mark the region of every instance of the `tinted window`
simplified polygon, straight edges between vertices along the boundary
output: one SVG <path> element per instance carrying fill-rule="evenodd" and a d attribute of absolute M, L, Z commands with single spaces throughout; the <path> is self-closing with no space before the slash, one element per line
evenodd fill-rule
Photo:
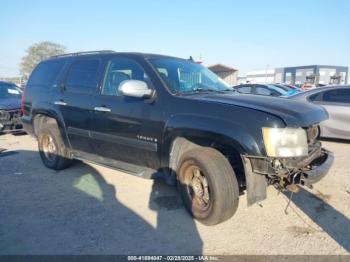
<path fill-rule="evenodd" d="M 323 101 L 326 102 L 345 103 L 350 103 L 350 89 L 336 89 L 338 90 L 334 90 L 326 91 L 323 96 Z"/>
<path fill-rule="evenodd" d="M 102 91 L 101 93 L 104 95 L 111 95 L 116 96 L 120 93 L 118 91 L 120 83 L 126 80 L 130 79 L 144 81 L 150 86 L 149 78 L 148 78 L 143 69 L 138 63 L 131 59 L 125 58 L 115 58 L 109 62 L 109 63 L 104 80 Z"/>
<path fill-rule="evenodd" d="M 27 86 L 33 85 L 40 86 L 52 86 L 57 78 L 62 69 L 64 65 L 65 61 L 61 60 L 55 60 L 51 61 L 46 61 L 41 63 L 35 68 L 30 77 Z"/>
<path fill-rule="evenodd" d="M 312 102 L 322 101 L 322 99 L 324 92 L 320 92 L 315 94 L 314 94 L 310 96 L 309 96 L 308 100 Z"/>
<path fill-rule="evenodd" d="M 81 93 L 89 93 L 97 86 L 98 82 L 98 70 L 100 62 L 96 59 L 91 59 L 89 60 L 81 60 L 73 63 L 69 70 L 67 77 L 66 85 L 66 89 L 68 92 Z"/>
<path fill-rule="evenodd" d="M 251 86 L 241 86 L 243 87 L 239 87 L 238 90 L 240 93 L 249 94 L 253 91 L 252 90 Z"/>
<path fill-rule="evenodd" d="M 266 96 L 272 95 L 271 89 L 270 91 L 269 89 L 262 87 L 256 87 L 256 93 L 260 95 L 268 95 Z"/>

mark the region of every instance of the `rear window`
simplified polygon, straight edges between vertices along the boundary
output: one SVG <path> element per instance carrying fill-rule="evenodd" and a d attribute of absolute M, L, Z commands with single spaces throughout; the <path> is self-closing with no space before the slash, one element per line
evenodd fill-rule
<path fill-rule="evenodd" d="M 27 86 L 33 86 L 31 85 L 40 86 L 52 86 L 57 78 L 62 69 L 64 65 L 65 61 L 61 60 L 54 60 L 52 61 L 48 61 L 42 62 L 35 68 L 30 77 Z"/>
<path fill-rule="evenodd" d="M 74 63 L 70 68 L 67 76 L 66 85 L 66 91 L 76 93 L 91 93 L 92 89 L 97 86 L 98 80 L 98 72 L 100 61 L 96 59 L 87 59 L 85 60 L 81 60 Z"/>

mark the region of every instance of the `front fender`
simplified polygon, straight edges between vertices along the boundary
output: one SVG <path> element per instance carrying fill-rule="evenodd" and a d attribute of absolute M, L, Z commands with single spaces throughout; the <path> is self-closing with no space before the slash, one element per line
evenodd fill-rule
<path fill-rule="evenodd" d="M 261 156 L 265 154 L 264 148 L 262 144 L 261 131 L 256 128 L 253 130 L 249 130 L 238 123 L 239 122 L 234 123 L 230 121 L 209 117 L 193 115 L 177 115 L 168 120 L 164 132 L 164 136 L 162 152 L 162 162 L 163 166 L 169 166 L 169 154 L 172 145 L 172 141 L 178 137 L 194 137 L 199 138 L 212 139 L 231 146 L 237 150 L 242 157 L 243 165 L 245 173 L 247 193 L 247 199 L 248 205 L 251 205 L 266 198 L 266 192 L 267 182 L 265 176 L 254 174 L 249 168 L 249 163 L 245 162 L 244 155 Z"/>
<path fill-rule="evenodd" d="M 258 141 L 251 132 L 239 124 L 216 118 L 201 116 L 197 115 L 184 114 L 172 116 L 166 123 L 163 138 L 163 145 L 161 150 L 163 158 L 161 163 L 167 164 L 168 162 L 167 156 L 170 151 L 172 141 L 177 137 L 193 137 L 217 140 L 221 142 L 232 146 L 241 154 L 258 155 L 262 154 L 261 148 L 257 141 Z"/>

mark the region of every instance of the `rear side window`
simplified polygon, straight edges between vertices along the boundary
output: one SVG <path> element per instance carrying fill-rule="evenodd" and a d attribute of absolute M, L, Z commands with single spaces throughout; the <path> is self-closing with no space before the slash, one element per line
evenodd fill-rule
<path fill-rule="evenodd" d="M 63 60 L 52 60 L 54 61 L 49 61 L 41 62 L 34 70 L 29 78 L 27 86 L 45 86 L 49 87 L 53 85 L 55 82 L 65 63 L 65 61 Z"/>
<path fill-rule="evenodd" d="M 100 61 L 96 59 L 87 59 L 83 60 L 77 61 L 71 65 L 66 80 L 66 91 L 74 93 L 91 93 L 93 89 L 97 86 L 98 82 L 98 72 Z"/>
<path fill-rule="evenodd" d="M 241 86 L 243 87 L 239 87 L 238 90 L 240 93 L 246 94 L 250 94 L 252 91 L 252 90 L 251 86 Z"/>
<path fill-rule="evenodd" d="M 268 95 L 266 96 L 272 95 L 272 91 L 266 88 L 262 87 L 256 87 L 256 94 L 263 95 Z"/>
<path fill-rule="evenodd" d="M 348 89 L 338 89 L 334 90 L 326 91 L 323 96 L 323 100 L 324 102 L 343 103 L 350 103 L 350 88 Z"/>

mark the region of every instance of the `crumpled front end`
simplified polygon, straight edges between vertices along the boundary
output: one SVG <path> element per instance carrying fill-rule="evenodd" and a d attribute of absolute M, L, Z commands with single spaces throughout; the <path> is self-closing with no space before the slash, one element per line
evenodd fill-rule
<path fill-rule="evenodd" d="M 18 132 L 23 131 L 23 129 L 21 121 L 21 110 L 19 109 L 15 109 L 13 110 L 0 110 L 0 132 L 5 133 L 14 132 Z"/>
<path fill-rule="evenodd" d="M 244 155 L 242 157 L 246 175 L 246 181 L 248 204 L 249 205 L 253 204 L 266 198 L 266 189 L 267 185 L 273 185 L 278 189 L 282 191 L 287 190 L 294 192 L 299 190 L 298 185 L 306 186 L 312 188 L 313 184 L 321 180 L 328 172 L 333 162 L 334 158 L 333 153 L 323 148 L 322 147 L 321 142 L 317 141 L 317 133 L 314 132 L 316 126 L 314 126 L 307 129 L 308 145 L 308 155 L 304 157 L 281 158 L 263 157 L 248 156 Z"/>

